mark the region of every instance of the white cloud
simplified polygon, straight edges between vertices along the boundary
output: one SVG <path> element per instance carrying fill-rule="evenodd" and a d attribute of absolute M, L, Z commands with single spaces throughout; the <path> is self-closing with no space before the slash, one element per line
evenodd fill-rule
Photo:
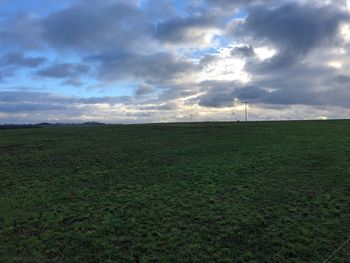
<path fill-rule="evenodd" d="M 216 54 L 212 61 L 205 65 L 204 67 L 194 78 L 196 82 L 208 81 L 212 80 L 223 81 L 232 81 L 236 80 L 245 83 L 249 82 L 251 78 L 248 73 L 244 69 L 245 65 L 245 61 L 243 59 L 234 57 L 231 54 L 232 47 L 228 47 L 226 48 L 222 48 L 218 50 L 218 54 Z"/>
<path fill-rule="evenodd" d="M 275 49 L 268 47 L 258 47 L 254 49 L 254 50 L 260 60 L 265 60 L 270 58 L 274 56 L 277 52 Z"/>
<path fill-rule="evenodd" d="M 342 68 L 342 66 L 343 66 L 341 62 L 335 61 L 331 61 L 326 65 L 330 65 L 328 66 L 338 69 Z"/>
<path fill-rule="evenodd" d="M 344 41 L 345 40 L 346 42 L 350 42 L 350 24 L 348 23 L 343 24 L 340 28 L 340 35 Z"/>

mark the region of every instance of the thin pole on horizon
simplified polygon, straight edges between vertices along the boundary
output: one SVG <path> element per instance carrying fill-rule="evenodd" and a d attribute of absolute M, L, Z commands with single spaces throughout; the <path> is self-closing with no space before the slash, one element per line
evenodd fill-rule
<path fill-rule="evenodd" d="M 248 102 L 246 101 L 244 102 L 245 106 L 245 122 L 248 122 L 248 111 L 247 106 Z"/>
<path fill-rule="evenodd" d="M 193 115 L 194 117 L 193 110 L 193 104 L 191 104 L 191 108 L 190 119 L 191 124 L 193 121 Z"/>

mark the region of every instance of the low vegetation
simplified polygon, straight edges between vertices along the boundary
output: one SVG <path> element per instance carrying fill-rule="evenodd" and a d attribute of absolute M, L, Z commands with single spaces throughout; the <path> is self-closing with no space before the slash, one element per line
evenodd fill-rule
<path fill-rule="evenodd" d="M 350 121 L 306 121 L 300 122 L 205 123 L 177 124 L 83 126 L 73 127 L 55 127 L 0 131 L 0 262 L 322 262 L 350 236 Z M 350 243 L 334 256 L 330 262 L 350 262 Z"/>

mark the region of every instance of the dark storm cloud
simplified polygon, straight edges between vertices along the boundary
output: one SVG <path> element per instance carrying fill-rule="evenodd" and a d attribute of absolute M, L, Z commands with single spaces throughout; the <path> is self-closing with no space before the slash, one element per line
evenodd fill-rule
<path fill-rule="evenodd" d="M 18 15 L 6 19 L 0 20 L 0 39 L 1 45 L 9 50 L 19 48 L 23 50 L 44 49 L 48 47 L 52 47 L 56 49 L 64 49 L 73 50 L 76 52 L 92 52 L 104 50 L 129 50 L 135 48 L 142 48 L 147 40 L 151 39 L 153 30 L 152 25 L 148 19 L 147 14 L 130 1 L 90 1 L 81 1 L 63 9 L 41 17 L 32 13 Z"/>
<path fill-rule="evenodd" d="M 178 17 L 162 22 L 157 25 L 155 34 L 155 38 L 161 41 L 166 43 L 177 44 L 191 43 L 192 44 L 202 42 L 203 40 L 204 33 L 199 34 L 195 34 L 192 30 L 205 29 L 203 30 L 215 29 L 219 28 L 219 22 L 218 17 L 214 16 L 207 16 L 201 15 L 197 16 L 182 18 L 184 17 Z"/>
<path fill-rule="evenodd" d="M 62 83 L 64 85 L 72 86 L 77 87 L 83 86 L 84 84 L 84 82 L 80 79 L 76 77 L 72 77 Z"/>
<path fill-rule="evenodd" d="M 333 89 L 325 91 L 320 91 L 316 92 L 308 90 L 304 90 L 297 93 L 289 90 L 280 90 L 269 93 L 265 97 L 261 98 L 261 101 L 266 104 L 275 105 L 291 105 L 326 106 L 330 106 L 349 107 L 350 103 L 349 99 L 350 93 L 349 89 Z"/>
<path fill-rule="evenodd" d="M 348 85 L 349 85 L 350 81 L 350 76 L 348 75 L 340 74 L 335 76 L 333 76 L 335 77 L 331 79 L 329 84 Z"/>
<path fill-rule="evenodd" d="M 295 64 L 288 67 L 277 70 L 268 74 L 262 75 L 255 79 L 255 86 L 265 89 L 271 89 L 272 91 L 254 99 L 254 102 L 259 102 L 268 104 L 295 105 L 293 104 L 306 105 L 324 105 L 335 106 L 339 105 L 339 100 L 330 94 L 343 94 L 342 97 L 348 97 L 348 93 L 344 87 L 336 83 L 336 79 L 339 78 L 337 70 L 324 66 L 318 66 L 303 64 Z"/>
<path fill-rule="evenodd" d="M 178 107 L 173 103 L 165 103 L 160 105 L 154 106 L 143 106 L 138 108 L 139 110 L 146 111 L 167 111 L 174 110 Z"/>
<path fill-rule="evenodd" d="M 206 90 L 206 94 L 199 97 L 199 105 L 218 108 L 223 107 L 230 107 L 235 99 L 242 101 L 247 101 L 253 104 L 275 107 L 275 105 L 297 105 L 320 106 L 331 106 L 350 107 L 350 91 L 348 86 L 350 77 L 345 75 L 339 75 L 335 70 L 331 70 L 327 67 L 318 67 L 318 68 L 296 65 L 293 67 L 288 68 L 289 73 L 281 71 L 272 73 L 267 77 L 262 77 L 254 82 L 254 86 L 243 86 L 239 83 L 235 84 L 225 85 L 219 82 L 210 82 L 205 85 L 210 88 Z"/>
<path fill-rule="evenodd" d="M 255 43 L 264 43 L 275 46 L 278 50 L 277 55 L 271 59 L 269 65 L 265 64 L 265 66 L 270 66 L 265 70 L 272 70 L 278 67 L 287 66 L 306 55 L 309 51 L 318 46 L 324 45 L 328 45 L 334 41 L 336 33 L 341 22 L 350 17 L 334 5 L 318 6 L 307 4 L 289 3 L 272 9 L 267 6 L 260 5 L 249 9 L 249 15 L 242 24 L 235 28 L 234 34 L 238 34 L 244 38 L 250 37 Z"/>
<path fill-rule="evenodd" d="M 232 90 L 232 85 L 226 87 L 219 84 L 212 83 L 213 86 L 206 93 L 206 94 L 199 97 L 199 105 L 207 107 L 221 108 L 224 107 L 232 107 L 234 100 L 237 99 L 241 101 L 247 101 L 251 103 L 263 103 L 266 98 L 267 98 L 269 94 L 266 90 L 253 86 L 242 86 L 242 84 L 235 83 Z"/>
<path fill-rule="evenodd" d="M 259 2 L 260 1 L 252 0 L 207 0 L 208 3 L 213 6 L 217 6 L 222 8 L 225 9 L 239 6 L 244 5 L 248 5 L 255 2 Z"/>
<path fill-rule="evenodd" d="M 49 103 L 51 102 L 64 103 L 68 103 L 72 102 L 65 97 L 45 92 L 30 91 L 26 91 L 22 89 L 21 90 L 9 91 L 0 91 L 0 101 L 3 103 L 30 102 L 45 102 Z"/>
<path fill-rule="evenodd" d="M 46 58 L 42 57 L 29 57 L 24 56 L 24 54 L 20 52 L 13 52 L 0 57 L 0 65 L 5 66 L 18 66 L 34 68 L 37 67 L 46 61 Z"/>
<path fill-rule="evenodd" d="M 234 99 L 262 105 L 301 105 L 324 106 L 341 106 L 346 107 L 350 105 L 349 100 L 342 98 L 349 98 L 349 91 L 345 86 L 349 78 L 346 74 L 340 74 L 336 69 L 321 65 L 305 62 L 306 56 L 317 48 L 326 52 L 329 48 L 336 47 L 339 43 L 336 35 L 340 24 L 348 19 L 348 15 L 336 6 L 332 5 L 323 6 L 307 4 L 289 3 L 272 8 L 265 5 L 257 5 L 248 9 L 249 15 L 244 21 L 235 28 L 234 35 L 257 46 L 263 44 L 277 48 L 277 54 L 270 59 L 262 61 L 256 58 L 247 60 L 246 68 L 253 78 L 248 86 L 236 85 L 229 87 L 216 82 L 208 83 L 210 87 L 203 96 L 199 97 L 199 104 L 208 107 L 226 107 L 231 106 Z M 230 54 L 248 58 L 255 54 L 252 46 L 248 45 L 242 47 L 234 48 Z"/>
<path fill-rule="evenodd" d="M 241 83 L 237 82 L 219 81 L 213 81 L 209 82 L 201 83 L 202 87 L 209 87 L 205 94 L 198 98 L 200 106 L 219 108 L 226 107 L 232 107 L 233 103 L 235 99 L 239 99 L 240 101 L 259 102 L 263 100 L 268 94 L 266 90 L 253 86 L 245 86 Z"/>
<path fill-rule="evenodd" d="M 247 87 L 236 89 L 234 92 L 235 97 L 241 100 L 242 101 L 254 101 L 268 95 L 268 92 L 265 90 L 252 86 L 245 86 Z"/>
<path fill-rule="evenodd" d="M 59 63 L 58 63 L 38 71 L 37 75 L 44 77 L 57 78 L 70 78 L 78 76 L 82 74 L 84 74 L 88 73 L 90 68 L 87 65 L 79 64 Z"/>
<path fill-rule="evenodd" d="M 199 97 L 199 105 L 207 107 L 219 108 L 226 107 L 232 107 L 234 100 L 237 99 L 242 102 L 246 101 L 251 104 L 260 105 L 270 105 L 274 108 L 274 105 L 296 105 L 329 106 L 335 106 L 350 107 L 350 102 L 348 99 L 350 95 L 350 91 L 347 89 L 338 89 L 326 91 L 320 91 L 316 92 L 308 90 L 300 90 L 298 93 L 293 90 L 279 90 L 268 92 L 263 89 L 251 86 L 248 86 L 231 91 L 229 90 L 217 90 L 213 89 L 208 91 L 205 95 Z"/>
<path fill-rule="evenodd" d="M 200 65 L 205 66 L 206 66 L 211 63 L 217 61 L 219 59 L 218 56 L 212 55 L 207 55 L 203 57 L 200 62 Z"/>
<path fill-rule="evenodd" d="M 43 29 L 40 20 L 40 18 L 32 14 L 23 14 L 3 20 L 0 20 L 0 47 L 11 50 L 15 48 L 25 49 L 40 49 L 44 47 L 43 42 L 42 33 Z"/>
<path fill-rule="evenodd" d="M 110 50 L 114 49 L 123 50 L 128 50 L 137 46 L 141 47 L 149 36 L 152 29 L 146 15 L 133 5 L 127 2 L 117 1 L 88 1 L 51 14 L 42 21 L 44 31 L 44 35 L 48 43 L 52 46 L 60 48 L 67 48 L 74 49 L 78 51 L 87 51 Z"/>
<path fill-rule="evenodd" d="M 217 81 L 205 81 L 198 84 L 199 87 L 201 87 L 201 92 L 205 92 L 205 94 L 198 97 L 198 103 L 200 106 L 216 108 L 228 107 L 233 105 L 233 101 L 235 97 L 234 90 L 241 87 L 241 83 L 234 81 Z"/>
<path fill-rule="evenodd" d="M 82 105 L 84 106 L 100 104 L 107 104 L 111 105 L 122 104 L 126 104 L 131 103 L 131 98 L 127 96 L 113 97 L 96 97 L 86 98 L 72 97 L 62 96 L 57 94 L 45 92 L 29 91 L 22 91 L 0 91 L 0 112 L 6 113 L 23 112 L 43 111 L 71 109 L 78 109 Z"/>
<path fill-rule="evenodd" d="M 0 83 L 6 79 L 6 78 L 11 76 L 15 73 L 14 72 L 11 68 L 10 70 L 8 69 L 0 69 Z"/>
<path fill-rule="evenodd" d="M 136 96 L 141 96 L 153 93 L 154 91 L 153 87 L 150 87 L 152 86 L 141 84 L 143 85 L 140 85 L 137 89 L 135 93 Z"/>
<path fill-rule="evenodd" d="M 236 47 L 231 50 L 231 55 L 234 56 L 239 56 L 244 58 L 245 57 L 254 57 L 256 55 L 254 51 L 254 48 L 250 45 L 245 45 L 247 46 Z"/>
<path fill-rule="evenodd" d="M 171 17 L 177 16 L 176 15 L 176 8 L 175 8 L 173 0 L 161 0 L 163 1 L 155 0 L 148 0 L 144 3 L 146 11 L 148 12 L 146 12 L 148 16 L 152 21 L 152 19 L 158 22 L 161 21 L 167 20 Z"/>
<path fill-rule="evenodd" d="M 162 92 L 159 96 L 159 101 L 163 102 L 165 101 L 169 101 L 194 95 L 200 91 L 200 88 L 195 85 L 169 85 L 162 87 Z"/>
<path fill-rule="evenodd" d="M 98 62 L 100 65 L 98 69 L 100 79 L 107 81 L 113 81 L 123 79 L 140 79 L 145 80 L 151 83 L 158 83 L 158 84 L 171 82 L 178 77 L 184 74 L 194 72 L 200 69 L 200 66 L 181 58 L 179 58 L 169 53 L 158 53 L 150 55 L 124 54 L 112 55 L 101 55 L 88 57 L 84 60 L 92 62 Z"/>
<path fill-rule="evenodd" d="M 27 15 L 20 16 L 0 22 L 0 39 L 9 44 L 23 47 L 23 50 L 30 50 L 36 48 L 49 48 L 58 54 L 68 51 L 86 55 L 86 57 L 94 58 L 95 64 L 90 64 L 88 60 L 82 62 L 90 65 L 97 74 L 100 81 L 121 81 L 125 79 L 134 80 L 135 78 L 153 82 L 169 82 L 183 74 L 198 70 L 197 66 L 183 58 L 166 52 L 162 52 L 149 48 L 157 42 L 153 39 L 155 27 L 150 18 L 147 9 L 142 10 L 134 1 L 89 1 L 80 2 L 42 17 Z M 63 82 L 64 85 L 79 86 L 84 82 L 79 76 L 87 72 L 81 70 L 75 65 L 61 62 L 59 59 L 55 64 L 38 71 L 35 74 L 44 77 L 68 79 Z M 187 20 L 192 25 L 200 26 L 201 23 L 207 24 L 197 18 Z M 162 5 L 162 9 L 170 13 L 174 12 L 172 5 L 169 3 Z"/>
<path fill-rule="evenodd" d="M 203 2 L 207 4 L 209 8 L 215 8 L 220 10 L 222 14 L 231 15 L 236 11 L 241 10 L 241 11 L 246 9 L 252 6 L 269 6 L 273 5 L 280 4 L 287 1 L 275 0 L 203 0 Z"/>
<path fill-rule="evenodd" d="M 146 13 L 133 4 L 123 1 L 108 1 L 103 3 L 92 0 L 90 4 L 82 3 L 52 14 L 43 20 L 44 35 L 50 45 L 59 48 L 66 48 L 87 53 L 85 62 L 95 62 L 97 75 L 101 81 L 114 81 L 139 79 L 154 82 L 164 82 L 171 81 L 180 74 L 199 69 L 195 65 L 181 58 L 166 52 L 147 52 L 149 46 L 154 45 L 152 38 L 154 28 Z M 44 76 L 60 77 L 73 75 L 70 68 L 56 66 L 39 72 Z M 210 19 L 191 18 L 183 23 L 174 21 L 176 25 L 173 29 L 180 35 L 181 27 L 188 23 L 192 26 L 205 26 L 211 23 Z M 161 29 L 164 25 L 172 27 L 170 22 L 160 23 L 156 34 L 162 41 L 186 41 L 176 37 L 170 40 Z"/>
<path fill-rule="evenodd" d="M 349 96 L 350 96 L 349 85 L 350 75 L 339 74 L 338 70 L 327 66 L 295 63 L 295 64 L 277 70 L 262 74 L 257 74 L 249 85 L 244 85 L 238 82 L 207 81 L 200 84 L 206 94 L 198 98 L 199 104 L 206 107 L 214 107 L 216 108 L 232 106 L 233 100 L 247 101 L 252 104 L 265 105 L 298 105 L 321 106 L 336 106 L 349 107 L 350 103 Z"/>
<path fill-rule="evenodd" d="M 4 103 L 0 102 L 0 112 L 7 113 L 13 113 L 28 112 L 41 111 L 62 110 L 67 108 L 67 106 L 65 105 L 48 103 L 40 101 L 42 102 L 38 103 L 32 103 L 28 102 L 16 103 L 15 104 L 11 103 Z"/>
<path fill-rule="evenodd" d="M 76 101 L 77 103 L 88 104 L 108 104 L 114 106 L 112 105 L 121 104 L 128 104 L 132 102 L 131 97 L 127 96 L 120 96 L 118 97 L 97 97 L 85 98 L 77 99 Z"/>
<path fill-rule="evenodd" d="M 229 107 L 233 105 L 233 103 L 234 95 L 232 91 L 221 91 L 213 92 L 211 91 L 206 94 L 202 96 L 199 99 L 199 103 L 197 103 L 201 106 L 215 108 Z"/>

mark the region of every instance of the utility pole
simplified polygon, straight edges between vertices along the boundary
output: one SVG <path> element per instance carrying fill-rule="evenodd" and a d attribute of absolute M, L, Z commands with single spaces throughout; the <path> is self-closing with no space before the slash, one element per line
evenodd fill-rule
<path fill-rule="evenodd" d="M 248 111 L 247 106 L 248 102 L 246 101 L 244 102 L 245 106 L 245 122 L 248 122 Z"/>
<path fill-rule="evenodd" d="M 190 114 L 190 117 L 192 123 L 193 121 L 193 114 Z"/>

